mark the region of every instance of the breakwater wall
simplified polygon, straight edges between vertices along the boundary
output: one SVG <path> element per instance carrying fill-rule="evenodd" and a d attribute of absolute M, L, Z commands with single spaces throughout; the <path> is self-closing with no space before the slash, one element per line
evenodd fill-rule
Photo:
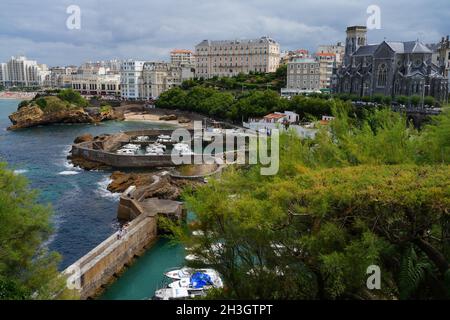
<path fill-rule="evenodd" d="M 80 259 L 66 269 L 63 273 L 69 276 L 67 284 L 69 288 L 78 290 L 80 299 L 86 299 L 93 298 L 102 291 L 104 287 L 114 279 L 121 271 L 125 267 L 132 262 L 134 258 L 140 255 L 150 246 L 154 243 L 158 236 L 158 216 L 161 215 L 178 220 L 182 219 L 185 215 L 182 202 L 152 198 L 146 199 L 146 189 L 136 189 L 129 193 L 123 193 L 120 199 L 118 211 L 118 218 L 130 221 L 125 229 L 125 234 L 118 238 L 118 232 L 112 235 Z M 152 186 L 159 184 L 160 180 L 160 176 L 155 176 L 155 180 Z"/>
<path fill-rule="evenodd" d="M 80 299 L 88 299 L 94 297 L 128 264 L 137 256 L 143 253 L 157 238 L 157 215 L 150 215 L 142 214 L 132 221 L 127 229 L 126 234 L 119 239 L 116 233 L 112 235 L 64 271 L 65 275 L 70 275 L 68 279 L 68 287 L 79 291 Z"/>

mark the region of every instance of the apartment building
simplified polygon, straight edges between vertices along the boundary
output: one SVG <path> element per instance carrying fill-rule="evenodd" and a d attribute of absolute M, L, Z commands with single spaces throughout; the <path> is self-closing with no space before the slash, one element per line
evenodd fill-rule
<path fill-rule="evenodd" d="M 345 46 L 340 42 L 339 42 L 335 45 L 320 45 L 318 48 L 317 53 L 331 53 L 335 55 L 336 67 L 338 67 L 342 65 L 345 53 Z"/>
<path fill-rule="evenodd" d="M 5 86 L 38 86 L 42 84 L 49 75 L 50 73 L 47 66 L 43 64 L 38 64 L 37 61 L 32 60 L 28 60 L 25 56 L 16 56 L 18 57 L 13 57 L 6 63 L 5 63 L 0 67 L 2 76 L 2 81 Z"/>
<path fill-rule="evenodd" d="M 294 60 L 295 59 L 301 59 L 310 57 L 309 52 L 307 49 L 297 49 L 299 50 L 286 51 L 281 54 L 281 64 L 286 64 L 290 61 Z"/>
<path fill-rule="evenodd" d="M 164 62 L 146 62 L 143 67 L 141 83 L 140 99 L 146 100 L 149 99 L 156 99 L 164 92 L 170 89 L 181 85 L 183 81 L 194 78 L 194 70 L 192 65 L 184 64 L 175 64 Z"/>
<path fill-rule="evenodd" d="M 316 59 L 319 63 L 320 67 L 319 75 L 320 73 L 320 89 L 331 89 L 331 82 L 333 73 L 333 69 L 337 66 L 336 59 L 336 55 L 333 53 L 316 53 Z"/>
<path fill-rule="evenodd" d="M 192 68 L 195 64 L 195 59 L 194 54 L 193 52 L 189 50 L 179 49 L 175 49 L 170 52 L 171 59 L 171 64 L 176 65 L 185 65 L 192 66 Z"/>
<path fill-rule="evenodd" d="M 287 65 L 287 88 L 283 88 L 281 91 L 282 96 L 288 96 L 297 95 L 303 93 L 309 93 L 318 91 L 321 89 L 320 82 L 320 63 L 317 59 L 311 58 L 305 58 L 301 59 L 297 59 L 290 61 Z"/>
<path fill-rule="evenodd" d="M 170 70 L 170 64 L 165 62 L 146 62 L 143 67 L 142 76 L 142 87 L 141 94 L 140 98 L 145 99 L 151 99 L 159 97 L 162 92 L 168 90 L 168 78 Z"/>
<path fill-rule="evenodd" d="M 5 86 L 7 81 L 8 81 L 7 66 L 7 64 L 5 63 L 0 63 L 0 85 L 1 85 Z"/>
<path fill-rule="evenodd" d="M 258 39 L 244 40 L 221 40 L 217 41 L 205 40 L 195 46 L 196 68 L 196 77 L 203 78 L 210 78 L 215 76 L 224 77 L 236 76 L 240 73 L 259 72 L 275 72 L 279 65 L 280 61 L 280 46 L 276 41 L 268 37 L 262 37 Z"/>
<path fill-rule="evenodd" d="M 142 96 L 141 89 L 142 72 L 144 67 L 145 61 L 127 60 L 121 64 L 120 76 L 121 98 L 129 100 L 138 100 Z"/>

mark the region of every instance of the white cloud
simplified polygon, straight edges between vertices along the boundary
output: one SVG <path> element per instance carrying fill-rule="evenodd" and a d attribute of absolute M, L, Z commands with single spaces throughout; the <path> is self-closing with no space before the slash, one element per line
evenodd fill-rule
<path fill-rule="evenodd" d="M 381 8 L 382 30 L 369 31 L 370 42 L 378 42 L 386 38 L 392 40 L 412 40 L 419 38 L 426 42 L 437 41 L 450 30 L 450 6 L 447 0 L 436 0 L 432 2 L 417 0 L 376 0 L 229 0 L 130 0 L 125 2 L 101 0 L 2 0 L 2 9 L 0 13 L 0 61 L 6 60 L 9 56 L 19 53 L 26 53 L 29 57 L 51 65 L 71 64 L 91 60 L 114 58 L 167 59 L 171 48 L 191 48 L 204 39 L 250 38 L 268 35 L 279 41 L 283 50 L 302 48 L 313 50 L 320 44 L 345 41 L 345 26 L 353 24 L 364 24 L 367 17 L 366 10 L 369 5 L 376 4 Z M 69 30 L 64 26 L 67 18 L 66 7 L 72 4 L 80 6 L 82 14 L 82 30 Z"/>

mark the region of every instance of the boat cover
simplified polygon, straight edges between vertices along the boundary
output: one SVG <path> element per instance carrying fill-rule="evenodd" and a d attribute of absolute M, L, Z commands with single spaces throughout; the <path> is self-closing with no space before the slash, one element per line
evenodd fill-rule
<path fill-rule="evenodd" d="M 207 274 L 201 272 L 197 272 L 193 274 L 190 279 L 190 283 L 191 287 L 196 289 L 200 289 L 207 285 L 212 285 L 213 283 L 210 276 Z"/>

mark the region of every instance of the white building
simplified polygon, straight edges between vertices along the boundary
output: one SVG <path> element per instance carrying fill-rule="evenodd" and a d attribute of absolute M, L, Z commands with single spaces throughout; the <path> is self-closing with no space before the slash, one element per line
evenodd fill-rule
<path fill-rule="evenodd" d="M 250 72 L 263 72 L 261 73 L 275 72 L 279 66 L 280 60 L 280 46 L 276 41 L 268 37 L 261 37 L 260 39 L 244 40 L 224 40 L 218 41 L 204 40 L 195 47 L 196 67 L 196 77 L 203 78 L 210 78 L 215 76 L 224 77 L 236 76 L 240 73 L 248 74 Z"/>
<path fill-rule="evenodd" d="M 176 65 L 188 65 L 193 67 L 195 64 L 195 59 L 194 54 L 193 52 L 189 50 L 179 49 L 175 49 L 170 52 L 171 57 L 171 64 Z"/>
<path fill-rule="evenodd" d="M 6 63 L 6 70 L 4 64 L 1 68 L 2 70 L 2 78 L 7 79 L 3 82 L 7 86 L 37 86 L 42 85 L 49 73 L 49 71 L 46 65 L 40 64 L 33 60 L 29 60 L 24 56 L 19 56 L 13 57 Z"/>
<path fill-rule="evenodd" d="M 78 70 L 78 67 L 74 66 L 68 66 L 64 67 L 54 67 L 50 68 L 50 77 L 48 83 L 46 83 L 47 86 L 55 88 L 65 88 L 72 87 L 72 76 L 73 74 L 77 74 Z"/>
<path fill-rule="evenodd" d="M 175 64 L 163 62 L 145 62 L 142 73 L 141 82 L 140 99 L 146 100 L 149 99 L 156 99 L 164 92 L 174 87 L 181 85 L 183 81 L 194 78 L 194 70 L 192 65 L 182 64 Z"/>
<path fill-rule="evenodd" d="M 117 97 L 121 95 L 121 79 L 120 75 L 112 74 L 74 74 L 70 75 L 71 79 L 71 88 L 76 91 L 80 92 L 82 95 L 103 96 L 112 96 Z"/>
<path fill-rule="evenodd" d="M 122 63 L 120 72 L 120 76 L 121 98 L 129 100 L 136 100 L 140 99 L 143 94 L 140 92 L 141 86 L 142 77 L 142 73 L 145 62 L 144 61 L 128 60 Z"/>
<path fill-rule="evenodd" d="M 142 87 L 140 99 L 153 99 L 158 98 L 160 94 L 168 89 L 168 79 L 170 67 L 170 64 L 165 62 L 146 62 L 143 67 L 142 76 Z"/>
<path fill-rule="evenodd" d="M 0 85 L 1 85 L 5 86 L 7 81 L 8 81 L 7 64 L 5 63 L 0 63 Z"/>

